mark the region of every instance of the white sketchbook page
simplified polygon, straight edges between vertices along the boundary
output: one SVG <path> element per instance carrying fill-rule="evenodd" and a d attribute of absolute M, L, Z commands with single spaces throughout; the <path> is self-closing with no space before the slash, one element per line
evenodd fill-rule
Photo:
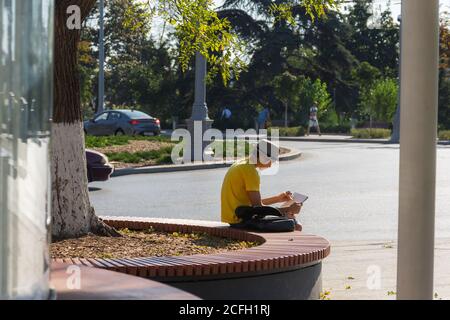
<path fill-rule="evenodd" d="M 283 203 L 281 207 L 288 207 L 294 202 L 303 204 L 308 198 L 308 196 L 304 195 L 294 192 L 293 195 L 293 200 L 288 201 L 284 203 Z"/>
<path fill-rule="evenodd" d="M 293 195 L 293 200 L 298 203 L 302 203 L 306 201 L 308 198 L 308 196 L 294 192 Z"/>

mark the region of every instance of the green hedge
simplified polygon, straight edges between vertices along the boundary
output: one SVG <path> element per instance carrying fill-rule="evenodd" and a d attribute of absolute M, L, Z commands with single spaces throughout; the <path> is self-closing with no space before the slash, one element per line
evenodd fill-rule
<path fill-rule="evenodd" d="M 391 135 L 391 130 L 387 129 L 374 129 L 376 128 L 371 129 L 367 128 L 368 129 L 352 129 L 350 134 L 354 137 L 352 138 L 367 139 L 374 139 L 389 138 Z"/>
<path fill-rule="evenodd" d="M 279 136 L 282 137 L 287 137 L 304 136 L 305 134 L 305 129 L 301 126 L 297 127 L 287 127 L 289 128 L 283 127 L 272 127 L 268 129 L 268 134 L 271 135 L 271 130 L 274 129 L 278 129 L 279 131 Z"/>
<path fill-rule="evenodd" d="M 273 129 L 278 129 L 279 131 L 280 137 L 289 137 L 304 136 L 306 132 L 305 128 L 301 126 L 297 126 L 299 127 L 287 127 L 289 128 L 281 127 L 273 127 L 268 129 L 268 133 L 270 134 L 270 130 Z M 349 125 L 323 125 L 321 124 L 320 128 L 322 133 L 349 134 L 351 129 Z"/>
<path fill-rule="evenodd" d="M 320 124 L 321 133 L 327 133 L 342 134 L 346 134 L 350 133 L 351 129 L 351 126 L 349 125 L 324 125 Z"/>
<path fill-rule="evenodd" d="M 450 140 L 450 130 L 445 130 L 443 131 L 439 131 L 439 140 Z"/>

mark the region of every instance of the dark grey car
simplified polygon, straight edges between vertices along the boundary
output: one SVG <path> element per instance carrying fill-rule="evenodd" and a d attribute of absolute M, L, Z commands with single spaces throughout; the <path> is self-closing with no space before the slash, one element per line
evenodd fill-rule
<path fill-rule="evenodd" d="M 86 134 L 98 136 L 113 135 L 159 135 L 161 130 L 160 125 L 160 120 L 140 111 L 132 110 L 109 110 L 97 115 L 92 119 L 84 122 L 84 130 Z"/>

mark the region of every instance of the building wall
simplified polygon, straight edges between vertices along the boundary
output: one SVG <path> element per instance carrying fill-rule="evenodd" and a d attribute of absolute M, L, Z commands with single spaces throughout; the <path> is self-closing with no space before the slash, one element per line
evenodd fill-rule
<path fill-rule="evenodd" d="M 49 258 L 48 251 L 48 228 L 50 224 L 49 146 L 53 72 L 52 68 L 53 28 L 53 0 L 0 0 L 0 299 L 44 299 L 48 297 Z"/>

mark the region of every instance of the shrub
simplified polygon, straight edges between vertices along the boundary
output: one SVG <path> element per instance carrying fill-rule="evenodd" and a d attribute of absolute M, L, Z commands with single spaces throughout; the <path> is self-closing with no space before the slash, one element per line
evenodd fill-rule
<path fill-rule="evenodd" d="M 439 140 L 450 140 L 450 130 L 445 130 L 443 131 L 439 131 Z"/>
<path fill-rule="evenodd" d="M 391 135 L 391 130 L 387 129 L 373 129 L 367 128 L 369 129 L 353 129 L 351 130 L 351 134 L 354 138 L 367 139 L 372 139 L 389 138 Z"/>
<path fill-rule="evenodd" d="M 320 124 L 320 128 L 322 133 L 340 133 L 344 134 L 346 133 L 350 133 L 351 129 L 351 126 L 348 124 L 337 125 L 333 125 L 329 126 Z"/>
<path fill-rule="evenodd" d="M 268 134 L 271 135 L 271 130 L 274 129 L 278 129 L 279 131 L 279 136 L 282 137 L 287 137 L 304 136 L 305 134 L 305 129 L 301 126 L 297 127 L 287 127 L 289 128 L 283 127 L 272 127 L 268 129 Z"/>

